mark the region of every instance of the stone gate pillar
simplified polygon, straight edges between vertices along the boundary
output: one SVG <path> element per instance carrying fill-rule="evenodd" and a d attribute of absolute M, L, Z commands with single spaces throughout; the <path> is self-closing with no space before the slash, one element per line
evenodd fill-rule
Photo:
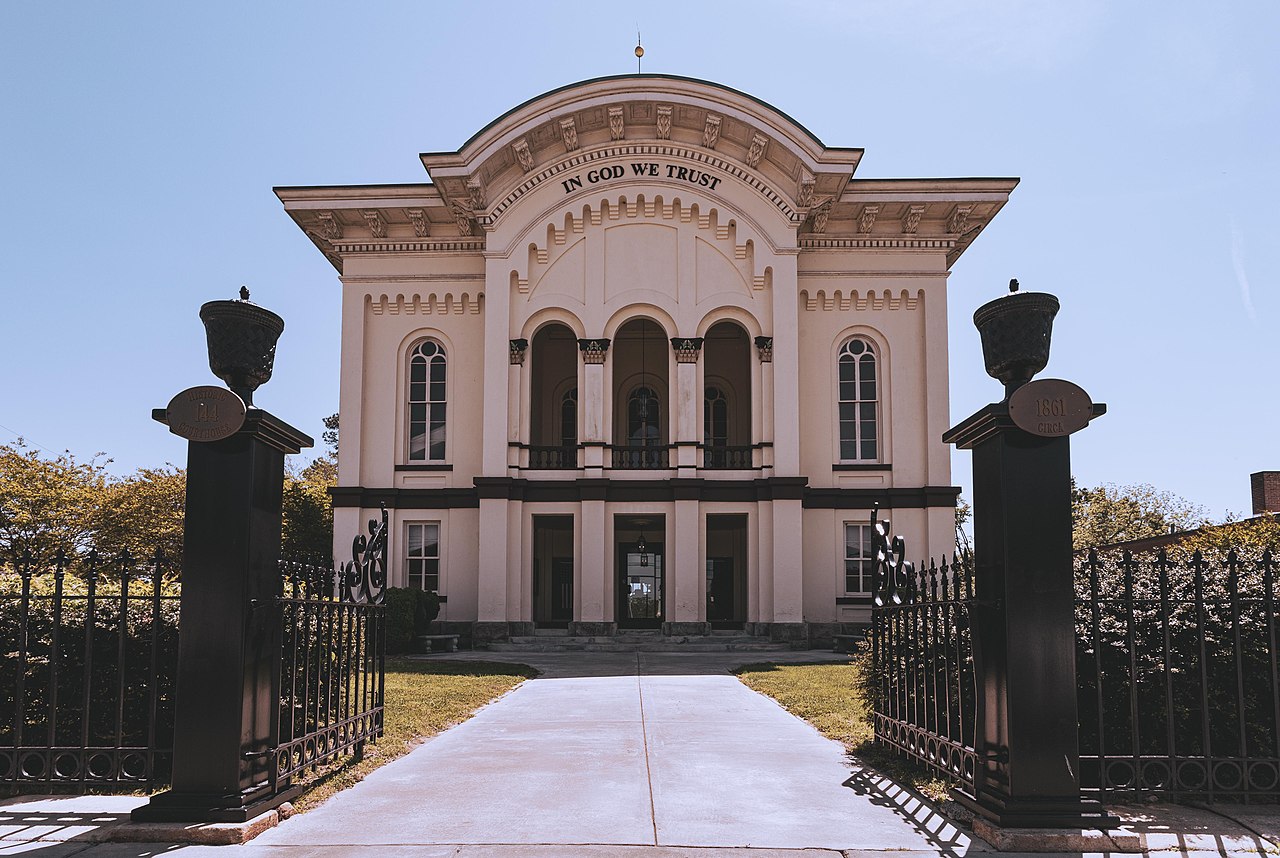
<path fill-rule="evenodd" d="M 1099 804 L 1082 800 L 1080 793 L 1071 520 L 1069 435 L 1106 411 L 1072 383 L 1057 380 L 1029 381 L 1047 363 L 1052 321 L 1059 307 L 1056 297 L 1041 293 L 1015 293 L 982 306 L 974 316 L 982 335 L 988 372 L 1006 384 L 1006 400 L 983 408 L 945 433 L 942 440 L 973 452 L 974 577 L 976 605 L 972 608 L 977 709 L 975 743 L 978 760 L 973 794 L 961 791 L 957 797 L 979 815 L 974 828 L 980 835 L 1004 828 L 1096 828 L 1107 822 Z"/>

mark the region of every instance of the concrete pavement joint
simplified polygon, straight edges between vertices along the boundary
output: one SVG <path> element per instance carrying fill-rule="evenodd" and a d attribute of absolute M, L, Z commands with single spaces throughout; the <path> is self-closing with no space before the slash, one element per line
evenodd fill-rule
<path fill-rule="evenodd" d="M 655 804 L 648 741 L 647 727 L 645 716 L 644 699 L 641 670 L 641 655 L 637 651 L 636 656 L 637 672 L 636 676 L 643 747 L 646 769 L 646 775 L 651 814 L 651 822 L 653 830 L 654 846 L 658 845 L 658 832 L 656 820 L 656 808 Z"/>

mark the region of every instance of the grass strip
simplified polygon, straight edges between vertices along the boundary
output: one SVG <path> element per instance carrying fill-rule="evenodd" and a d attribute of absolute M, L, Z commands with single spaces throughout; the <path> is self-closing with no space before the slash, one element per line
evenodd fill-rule
<path fill-rule="evenodd" d="M 350 757 L 306 773 L 299 778 L 306 790 L 292 803 L 297 813 L 318 805 L 336 793 L 353 785 L 378 768 L 407 753 L 426 739 L 467 719 L 478 709 L 508 692 L 525 680 L 537 676 L 537 671 L 525 665 L 490 662 L 477 662 L 388 659 L 386 672 L 384 736 L 377 743 L 366 747 L 363 760 L 358 762 Z"/>
<path fill-rule="evenodd" d="M 864 693 L 864 667 L 856 656 L 850 663 L 785 664 L 766 663 L 746 665 L 733 672 L 748 687 L 773 699 L 790 712 L 811 724 L 825 736 L 842 743 L 850 755 L 863 764 L 873 767 L 901 783 L 909 785 L 931 800 L 940 802 L 947 798 L 947 782 L 915 767 L 875 744 L 871 709 Z"/>

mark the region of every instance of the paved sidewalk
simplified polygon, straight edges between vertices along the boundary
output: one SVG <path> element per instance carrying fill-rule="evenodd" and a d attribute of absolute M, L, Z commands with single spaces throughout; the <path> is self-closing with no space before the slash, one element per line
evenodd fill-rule
<path fill-rule="evenodd" d="M 363 855 L 477 858 L 674 858 L 796 858 L 962 856 L 986 851 L 903 788 L 851 763 L 841 747 L 726 673 L 728 666 L 754 661 L 750 654 L 544 654 L 519 654 L 518 660 L 542 668 L 545 677 L 529 681 L 476 715 L 306 814 L 293 817 L 246 846 L 217 847 L 85 842 L 93 826 L 118 822 L 133 799 L 89 797 L 32 805 L 0 805 L 0 855 L 31 854 L 39 858 L 138 858 L 158 855 L 293 858 Z M 1274 821 L 1258 818 L 1249 828 L 1209 811 L 1176 818 L 1157 808 L 1147 822 L 1148 830 L 1163 833 L 1168 856 L 1257 853 L 1271 844 L 1249 832 Z M 820 653 L 782 653 L 768 660 L 809 661 L 830 658 Z M 448 660 L 495 659 L 490 653 L 448 655 Z M 81 813 L 94 802 L 99 816 Z"/>

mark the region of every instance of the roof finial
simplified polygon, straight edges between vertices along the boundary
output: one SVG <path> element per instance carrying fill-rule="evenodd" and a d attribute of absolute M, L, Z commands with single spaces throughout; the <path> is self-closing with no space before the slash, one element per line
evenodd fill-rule
<path fill-rule="evenodd" d="M 250 293 L 246 285 L 241 285 L 239 292 L 240 300 L 245 301 L 249 301 Z"/>
<path fill-rule="evenodd" d="M 1010 293 L 1018 292 L 1019 287 L 1019 283 L 1017 279 L 1010 279 L 1009 285 L 1009 289 Z"/>
<path fill-rule="evenodd" d="M 637 74 L 640 74 L 641 59 L 644 54 L 644 50 L 641 44 L 640 30 L 637 27 L 637 44 L 634 51 L 637 61 Z"/>

